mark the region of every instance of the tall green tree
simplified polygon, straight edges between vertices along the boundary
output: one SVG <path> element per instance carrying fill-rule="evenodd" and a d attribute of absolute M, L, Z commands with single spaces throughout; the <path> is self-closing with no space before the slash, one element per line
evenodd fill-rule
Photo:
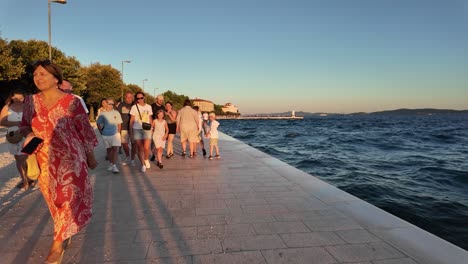
<path fill-rule="evenodd" d="M 15 58 L 12 54 L 12 50 L 8 45 L 7 41 L 0 37 L 0 81 L 9 81 L 19 79 L 25 71 L 23 61 L 22 63 L 22 58 Z"/>
<path fill-rule="evenodd" d="M 190 97 L 183 95 L 181 95 L 177 94 L 169 90 L 163 93 L 164 98 L 165 96 L 165 101 L 167 102 L 169 101 L 173 103 L 173 108 L 177 110 L 181 109 L 183 106 L 184 101 Z"/>
<path fill-rule="evenodd" d="M 108 98 L 112 98 L 116 101 L 121 95 L 121 88 L 123 84 L 120 76 L 120 72 L 116 69 L 109 65 L 102 65 L 99 63 L 94 63 L 87 67 L 82 67 L 83 78 L 86 85 L 86 89 L 83 97 L 88 105 L 89 104 L 91 108 L 97 107 L 102 99 Z"/>
<path fill-rule="evenodd" d="M 32 81 L 32 74 L 30 66 L 37 60 L 43 60 L 48 58 L 48 43 L 44 41 L 34 40 L 30 40 L 26 41 L 22 40 L 13 40 L 8 43 L 8 46 L 11 51 L 11 55 L 17 60 L 22 62 L 23 72 L 20 81 L 20 86 L 32 93 L 35 91 L 35 87 Z M 80 71 L 81 65 L 79 61 L 74 57 L 68 57 L 61 51 L 53 47 L 52 49 L 53 61 L 56 64 L 60 66 L 63 72 L 64 78 L 69 79 L 73 84 L 74 88 L 74 92 L 81 95 L 83 90 L 85 89 L 84 81 L 82 80 Z"/>

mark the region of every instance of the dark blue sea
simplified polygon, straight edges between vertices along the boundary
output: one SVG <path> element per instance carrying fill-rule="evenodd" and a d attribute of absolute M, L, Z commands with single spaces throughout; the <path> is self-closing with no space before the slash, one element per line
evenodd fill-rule
<path fill-rule="evenodd" d="M 221 120 L 220 130 L 291 165 L 319 178 L 378 207 L 463 248 L 468 250 L 468 115 L 449 115 L 377 116 L 335 116 L 306 118 L 302 120 Z"/>

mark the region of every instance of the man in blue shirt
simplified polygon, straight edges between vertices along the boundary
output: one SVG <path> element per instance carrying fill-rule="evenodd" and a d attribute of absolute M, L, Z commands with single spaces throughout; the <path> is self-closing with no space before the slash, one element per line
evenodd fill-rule
<path fill-rule="evenodd" d="M 118 111 L 114 109 L 114 99 L 107 99 L 107 109 L 100 114 L 96 122 L 100 131 L 102 135 L 105 146 L 107 150 L 107 156 L 110 162 L 109 166 L 107 170 L 117 174 L 119 171 L 116 164 L 118 159 L 118 150 L 121 145 L 121 138 L 120 133 L 122 121 L 121 115 Z"/>

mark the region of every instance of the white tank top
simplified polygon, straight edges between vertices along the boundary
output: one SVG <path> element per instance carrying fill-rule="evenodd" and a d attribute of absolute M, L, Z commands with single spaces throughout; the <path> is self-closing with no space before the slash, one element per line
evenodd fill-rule
<path fill-rule="evenodd" d="M 16 112 L 10 108 L 8 108 L 8 111 L 7 120 L 13 122 L 17 122 L 22 120 L 22 118 L 23 112 Z M 19 129 L 19 127 L 17 126 L 10 126 L 12 127 L 8 127 L 8 132 L 15 131 Z"/>

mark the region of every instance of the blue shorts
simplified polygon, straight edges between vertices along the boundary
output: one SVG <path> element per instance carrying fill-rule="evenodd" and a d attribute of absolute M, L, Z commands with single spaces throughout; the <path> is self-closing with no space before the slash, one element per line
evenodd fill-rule
<path fill-rule="evenodd" d="M 151 139 L 152 134 L 152 130 L 134 129 L 133 130 L 133 136 L 134 140 L 138 140 Z"/>

